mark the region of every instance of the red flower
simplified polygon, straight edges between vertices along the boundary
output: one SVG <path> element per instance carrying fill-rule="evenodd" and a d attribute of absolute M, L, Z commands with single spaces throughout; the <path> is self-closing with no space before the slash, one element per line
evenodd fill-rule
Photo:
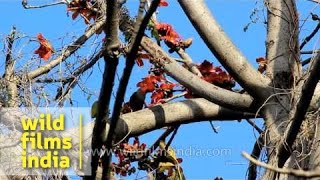
<path fill-rule="evenodd" d="M 165 0 L 161 0 L 159 4 L 159 6 L 168 6 L 168 2 Z"/>
<path fill-rule="evenodd" d="M 136 60 L 137 65 L 140 67 L 144 65 L 143 60 L 144 59 L 150 59 L 151 58 L 150 54 L 138 52 Z"/>
<path fill-rule="evenodd" d="M 165 84 L 161 84 L 160 87 L 162 90 L 167 91 L 172 91 L 173 89 L 176 85 L 177 84 L 169 83 L 163 83 Z"/>
<path fill-rule="evenodd" d="M 258 71 L 261 73 L 262 73 L 266 70 L 267 66 L 267 60 L 263 57 L 258 57 L 260 58 L 256 58 L 256 61 L 259 65 Z"/>
<path fill-rule="evenodd" d="M 73 0 L 73 1 L 69 3 L 67 11 L 71 11 L 73 14 L 72 13 L 72 17 L 73 21 L 75 19 L 79 16 L 79 13 L 83 18 L 86 24 L 89 24 L 91 19 L 96 19 L 96 13 L 90 9 L 90 3 L 88 1 L 78 0 Z"/>
<path fill-rule="evenodd" d="M 157 28 L 158 33 L 160 36 L 160 38 L 170 45 L 171 44 L 175 46 L 178 46 L 181 39 L 179 35 L 173 28 L 170 24 L 164 23 L 156 23 L 155 26 L 156 30 Z"/>
<path fill-rule="evenodd" d="M 146 92 L 150 92 L 154 91 L 156 87 L 156 83 L 159 81 L 157 76 L 151 75 L 144 78 L 143 77 L 143 81 L 139 82 L 137 85 L 139 88 L 140 86 L 141 92 L 146 93 Z"/>
<path fill-rule="evenodd" d="M 199 65 L 198 64 L 198 68 L 202 74 L 204 80 L 218 86 L 223 88 L 230 89 L 234 86 L 234 82 L 233 78 L 219 67 L 217 67 L 213 66 L 213 64 L 206 60 Z"/>
<path fill-rule="evenodd" d="M 37 38 L 40 44 L 40 47 L 33 53 L 38 54 L 39 54 L 39 57 L 42 58 L 47 61 L 51 56 L 54 51 L 51 44 L 50 44 L 48 40 L 45 39 L 41 33 L 40 32 L 37 36 Z"/>

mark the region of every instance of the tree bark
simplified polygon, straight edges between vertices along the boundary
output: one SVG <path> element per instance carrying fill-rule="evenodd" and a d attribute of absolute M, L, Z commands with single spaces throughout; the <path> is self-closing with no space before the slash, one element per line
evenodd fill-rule
<path fill-rule="evenodd" d="M 301 77 L 301 66 L 299 62 L 298 30 L 299 27 L 297 11 L 295 1 L 291 0 L 285 0 L 281 1 L 275 0 L 268 0 L 266 4 L 268 11 L 268 25 L 267 32 L 266 55 L 268 63 L 266 74 L 272 79 L 272 85 L 274 89 L 270 97 L 269 101 L 265 102 L 264 107 L 262 111 L 265 121 L 268 143 L 267 142 L 268 160 L 269 165 L 277 167 L 278 165 L 278 148 L 280 145 L 282 137 L 289 122 L 289 111 L 290 113 L 292 103 L 295 102 L 293 94 L 295 87 L 296 80 Z M 276 172 L 268 170 L 267 169 L 262 179 L 283 179 Z"/>

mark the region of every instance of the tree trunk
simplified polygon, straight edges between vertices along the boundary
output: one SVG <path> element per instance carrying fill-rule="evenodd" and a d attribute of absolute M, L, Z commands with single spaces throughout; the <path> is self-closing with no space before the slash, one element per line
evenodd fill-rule
<path fill-rule="evenodd" d="M 290 112 L 293 106 L 292 105 L 295 101 L 295 96 L 290 89 L 295 90 L 295 84 L 297 79 L 300 78 L 301 70 L 301 66 L 299 62 L 298 30 L 299 25 L 295 1 L 291 0 L 285 0 L 281 1 L 275 0 L 268 0 L 266 4 L 268 11 L 268 27 L 266 47 L 266 55 L 268 63 L 267 74 L 272 80 L 273 91 L 269 97 L 266 97 L 266 102 L 261 102 L 264 107 L 262 111 L 265 120 L 267 139 L 268 164 L 278 168 L 278 148 L 282 142 L 282 138 L 289 123 L 290 117 Z M 266 170 L 263 179 L 284 179 L 273 171 Z M 285 165 L 291 164 L 290 162 Z"/>

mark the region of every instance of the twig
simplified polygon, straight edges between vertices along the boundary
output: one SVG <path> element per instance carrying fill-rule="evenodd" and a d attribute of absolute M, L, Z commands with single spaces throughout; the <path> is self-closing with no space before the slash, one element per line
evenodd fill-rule
<path fill-rule="evenodd" d="M 183 97 L 186 93 L 187 95 L 187 92 L 183 92 L 183 93 L 178 94 L 171 96 L 173 97 L 167 98 L 162 100 L 161 102 L 166 103 L 178 98 Z"/>
<path fill-rule="evenodd" d="M 218 134 L 218 128 L 217 128 L 214 126 L 212 121 L 209 121 L 209 122 L 211 126 L 211 127 L 216 134 Z"/>
<path fill-rule="evenodd" d="M 320 1 L 319 0 L 306 0 L 311 2 L 318 3 L 319 5 Z"/>
<path fill-rule="evenodd" d="M 81 74 L 94 66 L 102 56 L 104 51 L 102 48 L 100 51 L 93 56 L 93 58 L 91 58 L 90 62 L 79 67 L 70 75 L 70 77 L 60 79 L 63 80 L 63 85 L 70 83 L 63 94 L 62 89 L 63 91 L 62 87 L 57 94 L 61 94 L 55 98 L 58 102 L 63 100 L 67 94 L 68 95 L 70 93 L 71 89 L 73 89 L 77 83 L 79 79 Z"/>
<path fill-rule="evenodd" d="M 190 56 L 181 48 L 180 48 L 176 51 L 177 53 L 184 61 L 184 62 L 190 70 L 193 73 L 200 77 L 202 77 L 202 75 L 200 71 L 193 62 Z"/>
<path fill-rule="evenodd" d="M 54 3 L 46 4 L 42 5 L 34 6 L 28 4 L 28 0 L 22 0 L 22 6 L 26 9 L 31 9 L 42 8 L 46 7 L 53 6 L 61 4 L 68 4 L 67 1 L 63 0 L 65 1 L 52 2 Z"/>
<path fill-rule="evenodd" d="M 320 28 L 320 22 L 319 17 L 318 19 L 314 19 L 318 21 L 318 23 L 314 30 L 312 31 L 310 35 L 305 38 L 300 46 L 300 49 L 304 49 L 303 48 L 315 35 L 319 30 Z M 311 13 L 312 17 L 317 17 L 317 16 Z"/>
<path fill-rule="evenodd" d="M 263 131 L 263 130 L 256 125 L 251 119 L 246 119 L 246 120 L 251 126 L 257 130 L 260 135 Z"/>
<path fill-rule="evenodd" d="M 77 68 L 72 74 L 72 76 L 77 76 L 81 74 L 94 66 L 102 56 L 104 52 L 104 51 L 102 48 L 99 52 L 92 56 L 93 57 L 89 59 L 91 59 L 90 62 L 82 66 Z"/>
<path fill-rule="evenodd" d="M 257 160 L 252 157 L 247 153 L 246 152 L 242 152 L 242 156 L 249 160 L 250 161 L 258 166 L 260 166 L 269 170 L 284 174 L 292 175 L 294 176 L 307 178 L 320 177 L 320 172 L 318 171 L 309 171 L 299 170 L 283 168 L 274 167 L 262 162 Z"/>
<path fill-rule="evenodd" d="M 178 62 L 182 63 L 186 63 L 185 62 L 183 59 L 179 58 L 171 58 Z"/>
<path fill-rule="evenodd" d="M 286 161 L 289 157 L 291 153 L 291 148 L 295 140 L 300 129 L 300 127 L 302 123 L 305 118 L 306 113 L 312 98 L 316 86 L 320 78 L 320 53 L 318 53 L 311 63 L 306 79 L 301 89 L 301 94 L 298 100 L 295 111 L 293 112 L 294 114 L 292 118 L 292 123 L 285 135 L 284 141 L 282 142 L 280 147 L 278 157 L 279 159 L 278 166 L 282 168 Z"/>
<path fill-rule="evenodd" d="M 310 62 L 312 58 L 311 56 L 310 58 L 308 58 L 302 61 L 301 64 L 303 66 L 304 66 L 310 63 Z"/>
<path fill-rule="evenodd" d="M 166 144 L 165 150 L 166 149 L 167 151 L 172 142 L 174 138 L 177 133 L 178 129 L 179 129 L 180 125 L 177 125 L 173 127 L 174 130 L 169 140 Z"/>
<path fill-rule="evenodd" d="M 165 140 L 165 138 L 171 134 L 175 129 L 174 127 L 168 127 L 168 129 L 160 136 L 148 150 L 146 154 L 145 153 L 145 157 L 149 156 L 155 149 L 157 149 L 161 140 Z"/>
<path fill-rule="evenodd" d="M 111 118 L 109 131 L 107 137 L 105 144 L 107 151 L 112 149 L 112 138 L 114 134 L 121 110 L 121 108 L 128 83 L 135 61 L 136 55 L 139 49 L 140 44 L 143 36 L 144 36 L 144 32 L 150 19 L 152 15 L 156 10 L 161 0 L 157 0 L 153 1 L 149 10 L 146 14 L 144 18 L 142 20 L 142 16 L 146 0 L 141 0 L 140 3 L 139 11 L 137 20 L 135 25 L 133 37 L 132 36 L 133 41 L 132 45 L 130 45 L 129 49 L 129 53 L 126 60 L 126 65 L 124 69 L 122 77 L 120 81 L 118 90 L 116 96 L 115 103 L 113 108 L 113 112 Z M 106 164 L 109 165 L 111 160 L 111 154 L 109 154 L 107 159 Z"/>
<path fill-rule="evenodd" d="M 300 54 L 314 54 L 319 52 L 320 50 L 320 49 L 315 49 L 317 50 L 307 51 L 301 51 Z"/>

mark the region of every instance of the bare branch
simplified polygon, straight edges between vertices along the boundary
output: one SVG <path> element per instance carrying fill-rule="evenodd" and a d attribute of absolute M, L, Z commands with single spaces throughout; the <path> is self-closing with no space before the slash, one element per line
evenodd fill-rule
<path fill-rule="evenodd" d="M 57 80 L 62 80 L 59 82 L 63 82 L 63 85 L 70 83 L 64 92 L 62 92 L 63 89 L 61 88 L 59 92 L 56 94 L 62 94 L 55 98 L 56 100 L 61 101 L 70 93 L 71 89 L 75 87 L 76 83 L 77 84 L 81 74 L 94 66 L 102 56 L 104 52 L 104 49 L 101 49 L 99 52 L 92 56 L 94 57 L 90 59 L 89 63 L 83 64 L 74 71 L 70 76 L 71 77 L 58 79 Z M 43 79 L 46 80 L 50 82 L 50 79 Z M 54 81 L 56 82 L 58 81 Z"/>
<path fill-rule="evenodd" d="M 38 79 L 34 81 L 37 83 L 65 83 L 70 82 L 72 78 L 68 77 L 70 78 L 60 77 L 62 78 L 53 79 L 55 78 L 48 78 Z"/>
<path fill-rule="evenodd" d="M 244 89 L 252 95 L 255 96 L 259 93 L 261 94 L 264 91 L 260 91 L 267 87 L 270 82 L 270 80 L 266 78 L 251 66 L 248 61 L 245 57 L 232 42 L 222 29 L 218 23 L 214 18 L 205 4 L 203 0 L 180 0 L 178 1 L 186 14 L 208 47 L 226 69 Z"/>
<path fill-rule="evenodd" d="M 308 58 L 302 61 L 301 64 L 303 66 L 304 66 L 310 63 L 310 62 L 312 58 L 310 58 L 312 57 Z"/>
<path fill-rule="evenodd" d="M 317 15 L 316 15 L 312 13 L 311 12 L 312 18 L 312 19 L 318 21 L 318 23 L 314 30 L 312 31 L 310 35 L 309 35 L 305 38 L 300 46 L 300 49 L 304 49 L 303 48 L 316 34 L 319 30 L 320 28 L 320 20 Z"/>
<path fill-rule="evenodd" d="M 318 49 L 310 51 L 300 51 L 300 54 L 311 54 L 318 53 L 320 50 Z"/>
<path fill-rule="evenodd" d="M 259 161 L 250 156 L 248 153 L 244 152 L 242 152 L 242 156 L 244 157 L 253 163 L 257 165 L 272 171 L 274 171 L 278 173 L 291 175 L 299 177 L 307 178 L 320 177 L 320 172 L 318 171 L 309 171 L 299 170 L 283 168 L 274 167 L 267 164 Z"/>
<path fill-rule="evenodd" d="M 30 9 L 43 8 L 47 7 L 52 6 L 63 4 L 67 4 L 67 1 L 65 0 L 60 1 L 47 4 L 42 5 L 34 6 L 28 4 L 28 0 L 22 0 L 22 6 L 26 9 Z"/>
<path fill-rule="evenodd" d="M 216 86 L 205 81 L 187 70 L 180 65 L 173 59 L 160 47 L 150 39 L 146 37 L 144 37 L 140 45 L 149 53 L 153 56 L 153 61 L 159 65 L 163 67 L 167 74 L 174 78 L 177 81 L 184 86 L 188 88 L 193 92 L 213 102 L 222 106 L 239 109 L 244 109 L 248 111 L 249 108 L 252 108 L 252 100 L 249 95 L 236 93 Z"/>
<path fill-rule="evenodd" d="M 292 113 L 294 114 L 291 120 L 292 123 L 285 135 L 284 141 L 282 142 L 280 147 L 278 156 L 279 160 L 279 167 L 283 167 L 286 161 L 289 157 L 291 153 L 291 148 L 295 140 L 300 129 L 300 127 L 302 123 L 305 118 L 305 115 L 312 99 L 314 92 L 315 89 L 320 79 L 320 53 L 318 53 L 311 63 L 309 70 L 301 90 L 300 96 L 295 107 L 297 108 L 293 108 Z"/>
<path fill-rule="evenodd" d="M 311 2 L 318 3 L 319 5 L 320 1 L 319 0 L 306 0 Z"/>
<path fill-rule="evenodd" d="M 256 125 L 251 119 L 246 119 L 247 122 L 260 134 L 264 131 Z"/>
<path fill-rule="evenodd" d="M 150 153 L 151 153 L 158 148 L 160 141 L 165 140 L 167 136 L 168 136 L 176 129 L 173 127 L 168 127 L 165 132 L 162 133 L 160 137 L 159 135 L 159 138 L 154 142 L 152 146 L 150 146 L 150 149 L 149 147 L 145 156 L 146 157 L 150 155 Z"/>
<path fill-rule="evenodd" d="M 105 20 L 104 19 L 96 21 L 82 36 L 81 36 L 74 42 L 66 47 L 64 50 L 63 49 L 60 55 L 59 55 L 53 60 L 47 64 L 40 67 L 28 73 L 27 76 L 29 79 L 33 79 L 38 77 L 46 73 L 47 73 L 55 67 L 60 63 L 64 61 L 78 49 L 98 30 L 105 24 Z"/>
<path fill-rule="evenodd" d="M 80 75 L 84 72 L 85 72 L 94 66 L 102 56 L 104 51 L 102 48 L 98 53 L 94 54 L 88 63 L 84 64 L 79 67 L 73 72 L 71 76 L 76 77 Z"/>

